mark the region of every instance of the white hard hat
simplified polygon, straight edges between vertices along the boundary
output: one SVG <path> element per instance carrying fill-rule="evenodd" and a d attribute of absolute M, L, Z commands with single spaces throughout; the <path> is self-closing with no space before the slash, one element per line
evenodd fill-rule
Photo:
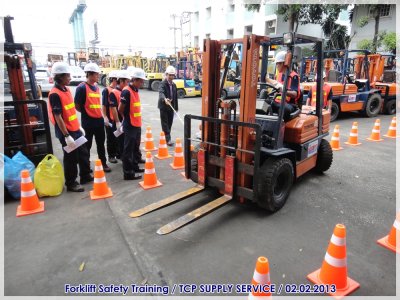
<path fill-rule="evenodd" d="M 176 73 L 176 71 L 174 67 L 172 66 L 168 66 L 166 69 L 165 73 L 167 74 L 171 74 L 175 75 Z"/>
<path fill-rule="evenodd" d="M 51 72 L 53 76 L 57 74 L 69 74 L 71 73 L 70 68 L 68 64 L 64 62 L 55 62 L 52 68 Z"/>
<path fill-rule="evenodd" d="M 118 76 L 118 71 L 114 70 L 112 70 L 108 75 L 109 78 L 117 78 Z"/>
<path fill-rule="evenodd" d="M 85 65 L 84 70 L 86 72 L 91 72 L 100 73 L 100 69 L 96 63 L 89 63 Z"/>
<path fill-rule="evenodd" d="M 140 68 L 136 68 L 131 74 L 132 79 L 138 78 L 141 79 L 146 80 L 145 74 L 144 70 Z"/>
<path fill-rule="evenodd" d="M 285 51 L 281 51 L 277 53 L 275 57 L 275 63 L 283 62 L 285 61 L 285 57 L 287 52 Z"/>
<path fill-rule="evenodd" d="M 115 72 L 118 72 L 117 77 L 117 78 L 124 79 L 131 79 L 131 75 L 129 71 L 127 70 L 122 70 L 118 71 Z"/>

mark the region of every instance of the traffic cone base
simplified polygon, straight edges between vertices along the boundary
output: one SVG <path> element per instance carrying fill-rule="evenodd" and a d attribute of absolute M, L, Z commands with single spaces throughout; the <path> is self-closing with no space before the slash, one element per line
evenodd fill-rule
<path fill-rule="evenodd" d="M 159 149 L 156 147 L 154 147 L 150 149 L 146 149 L 146 147 L 143 147 L 142 150 L 147 151 L 155 151 Z"/>
<path fill-rule="evenodd" d="M 109 198 L 113 196 L 112 190 L 110 188 L 106 188 L 108 189 L 108 192 L 103 195 L 94 195 L 94 190 L 90 191 L 90 196 L 92 200 L 97 200 L 102 199 Z"/>
<path fill-rule="evenodd" d="M 386 134 L 383 136 L 394 139 L 397 137 L 395 136 L 390 136 Z"/>
<path fill-rule="evenodd" d="M 388 242 L 388 239 L 389 235 L 386 236 L 378 240 L 377 241 L 378 244 L 394 252 L 400 253 L 400 247 L 397 248 L 393 245 Z"/>
<path fill-rule="evenodd" d="M 333 151 L 337 151 L 345 149 L 344 148 L 340 146 L 341 147 L 336 148 L 332 148 Z"/>
<path fill-rule="evenodd" d="M 174 166 L 174 165 L 172 162 L 170 165 L 174 170 L 183 169 L 184 169 L 185 166 L 184 165 L 179 167 Z"/>
<path fill-rule="evenodd" d="M 139 184 L 142 188 L 146 190 L 149 189 L 158 187 L 163 185 L 158 179 L 156 183 L 157 184 L 150 185 L 146 185 L 145 186 L 144 181 L 139 182 Z"/>
<path fill-rule="evenodd" d="M 378 139 L 373 139 L 369 137 L 370 138 L 365 139 L 367 140 L 375 142 L 380 142 L 384 140 L 385 139 L 380 139 L 376 140 Z"/>
<path fill-rule="evenodd" d="M 39 201 L 39 207 L 36 209 L 28 211 L 23 211 L 20 204 L 17 208 L 17 212 L 16 215 L 17 217 L 29 215 L 39 213 L 44 212 L 44 201 Z"/>
<path fill-rule="evenodd" d="M 336 292 L 332 293 L 327 293 L 337 299 L 341 299 L 345 296 L 351 293 L 361 286 L 360 285 L 360 284 L 349 277 L 347 277 L 347 287 L 343 289 L 336 289 Z M 323 284 L 325 285 L 328 284 L 319 279 L 320 270 L 322 269 L 319 269 L 307 275 L 308 279 L 315 284 Z"/>
<path fill-rule="evenodd" d="M 357 144 L 351 143 L 346 141 L 345 144 L 352 146 L 357 146 L 363 144 L 361 143 L 355 143 Z"/>

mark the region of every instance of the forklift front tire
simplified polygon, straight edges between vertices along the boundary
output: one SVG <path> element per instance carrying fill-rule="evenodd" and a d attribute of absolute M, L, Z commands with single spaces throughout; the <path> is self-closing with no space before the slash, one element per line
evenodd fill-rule
<path fill-rule="evenodd" d="M 294 179 L 294 174 L 293 165 L 290 159 L 286 158 L 278 158 L 272 157 L 265 161 L 260 169 L 260 175 L 258 185 L 258 205 L 263 208 L 271 212 L 275 212 L 284 206 L 289 195 Z"/>
<path fill-rule="evenodd" d="M 177 97 L 181 99 L 185 97 L 186 94 L 184 90 L 182 89 L 178 89 L 177 92 Z"/>
<path fill-rule="evenodd" d="M 385 113 L 389 115 L 392 115 L 396 113 L 396 100 L 394 99 L 390 100 L 385 104 Z"/>
<path fill-rule="evenodd" d="M 364 113 L 365 116 L 370 118 L 372 117 L 376 117 L 378 114 L 380 110 L 381 106 L 381 102 L 382 100 L 379 94 L 372 94 L 368 99 L 366 105 Z"/>

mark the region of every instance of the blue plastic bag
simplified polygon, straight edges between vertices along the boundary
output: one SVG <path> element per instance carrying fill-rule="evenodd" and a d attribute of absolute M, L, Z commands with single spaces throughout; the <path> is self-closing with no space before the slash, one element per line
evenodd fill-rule
<path fill-rule="evenodd" d="M 20 198 L 21 180 L 21 171 L 25 169 L 29 170 L 32 181 L 34 177 L 35 165 L 25 156 L 19 151 L 12 159 L 5 155 L 1 155 L 4 157 L 4 185 L 7 189 L 9 193 L 13 198 L 18 199 Z"/>

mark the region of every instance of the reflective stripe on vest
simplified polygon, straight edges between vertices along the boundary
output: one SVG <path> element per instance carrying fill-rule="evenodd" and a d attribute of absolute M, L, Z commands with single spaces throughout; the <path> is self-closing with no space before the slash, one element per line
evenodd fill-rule
<path fill-rule="evenodd" d="M 99 89 L 96 85 L 96 92 L 92 91 L 88 84 L 86 83 L 82 83 L 84 84 L 86 89 L 86 93 L 85 110 L 88 116 L 92 118 L 102 118 L 102 112 L 101 108 L 100 95 Z"/>
<path fill-rule="evenodd" d="M 131 125 L 135 127 L 142 127 L 141 110 L 140 97 L 138 92 L 134 91 L 129 85 L 124 88 L 124 90 L 128 90 L 130 94 L 130 106 L 129 110 L 130 120 Z"/>
<path fill-rule="evenodd" d="M 296 72 L 292 71 L 289 76 L 287 84 L 288 90 L 289 90 L 291 86 L 291 82 L 292 78 L 293 77 L 298 74 Z M 295 102 L 297 104 L 300 97 L 301 92 L 300 89 L 300 84 L 298 84 L 297 96 L 296 97 L 294 100 L 294 104 Z M 284 84 L 284 80 L 282 80 L 283 74 L 284 73 L 278 73 L 277 76 L 276 80 L 280 83 Z M 280 103 L 281 99 L 281 96 L 277 96 L 274 100 L 275 102 Z M 293 99 L 288 96 L 286 96 L 286 102 L 291 103 L 289 102 L 293 102 Z"/>
<path fill-rule="evenodd" d="M 331 88 L 328 84 L 324 84 L 323 87 L 323 98 L 324 102 L 323 103 L 323 107 L 327 107 L 328 105 L 328 96 L 330 92 Z M 315 107 L 316 105 L 316 85 L 314 85 L 311 90 L 311 106 Z"/>
<path fill-rule="evenodd" d="M 50 100 L 50 95 L 55 94 L 59 96 L 61 104 L 62 112 L 62 118 L 68 131 L 78 131 L 80 126 L 77 116 L 74 101 L 71 93 L 68 87 L 66 87 L 66 91 L 62 91 L 54 86 L 48 96 Z M 49 99 L 48 103 L 48 108 L 50 121 L 55 125 L 55 121 Z"/>

